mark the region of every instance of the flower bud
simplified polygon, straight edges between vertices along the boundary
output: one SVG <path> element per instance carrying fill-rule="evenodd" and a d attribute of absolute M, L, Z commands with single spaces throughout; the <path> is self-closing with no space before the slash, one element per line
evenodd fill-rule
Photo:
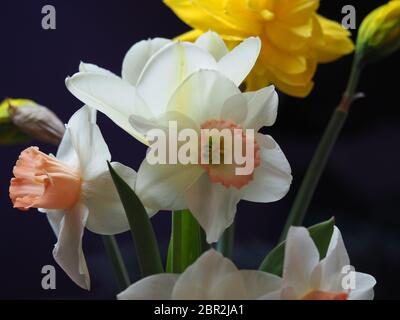
<path fill-rule="evenodd" d="M 400 0 L 392 0 L 386 4 L 379 7 L 373 11 L 365 18 L 360 27 L 357 42 L 357 53 L 359 54 L 362 61 L 368 62 L 380 59 L 391 54 L 400 48 Z"/>
<path fill-rule="evenodd" d="M 0 126 L 7 126 L 8 130 L 19 131 L 19 137 L 25 134 L 25 138 L 29 138 L 36 139 L 42 142 L 58 145 L 61 141 L 63 135 L 65 131 L 65 127 L 61 120 L 49 109 L 30 100 L 18 99 L 6 99 L 0 106 Z M 18 138 L 14 141 L 11 139 L 7 139 L 7 143 L 16 143 L 24 141 Z"/>

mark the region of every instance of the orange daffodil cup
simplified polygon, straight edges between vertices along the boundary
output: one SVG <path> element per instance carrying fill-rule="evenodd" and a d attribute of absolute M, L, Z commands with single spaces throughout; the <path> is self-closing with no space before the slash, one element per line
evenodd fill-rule
<path fill-rule="evenodd" d="M 299 97 L 306 97 L 312 89 L 314 84 L 312 80 L 318 64 L 333 61 L 353 51 L 354 46 L 350 38 L 351 34 L 338 23 L 318 15 L 319 0 L 164 0 L 165 4 L 173 10 L 177 16 L 194 29 L 178 38 L 182 40 L 193 41 L 210 29 L 220 34 L 229 46 L 233 47 L 250 36 L 259 36 L 262 42 L 261 54 L 255 67 L 247 78 L 246 84 L 249 90 L 257 90 L 272 83 L 288 95 Z"/>
<path fill-rule="evenodd" d="M 326 257 L 320 260 L 318 251 L 306 228 L 302 227 L 292 227 L 289 231 L 285 250 L 283 278 L 265 272 L 252 270 L 238 270 L 232 262 L 213 250 L 206 252 L 191 266 L 182 274 L 161 274 L 148 277 L 132 285 L 118 295 L 118 299 L 125 300 L 232 300 L 368 300 L 373 299 L 374 293 L 373 288 L 376 282 L 372 276 L 354 271 L 350 264 L 349 258 L 340 233 L 339 229 L 335 227 L 330 242 Z M 346 281 L 346 277 L 354 277 L 355 288 L 351 288 L 352 281 Z"/>
<path fill-rule="evenodd" d="M 85 106 L 74 114 L 67 125 L 65 133 L 56 156 L 43 154 L 37 147 L 30 147 L 22 152 L 13 170 L 15 178 L 11 179 L 10 190 L 10 196 L 15 208 L 22 210 L 35 208 L 47 215 L 49 222 L 57 237 L 57 242 L 53 251 L 54 258 L 61 267 L 78 286 L 90 290 L 90 278 L 82 248 L 82 239 L 85 228 L 98 234 L 109 235 L 117 234 L 129 230 L 129 225 L 117 192 L 108 170 L 107 163 L 111 158 L 109 150 L 96 123 L 95 114 L 89 107 Z M 136 176 L 135 171 L 117 162 L 113 162 L 111 166 L 134 188 Z"/>
<path fill-rule="evenodd" d="M 257 202 L 271 202 L 279 200 L 288 192 L 292 179 L 290 166 L 279 146 L 270 136 L 257 133 L 261 127 L 273 125 L 277 117 L 278 97 L 273 86 L 263 88 L 258 91 L 243 93 L 239 90 L 239 86 L 251 71 L 259 55 L 261 44 L 259 38 L 248 38 L 229 52 L 223 41 L 216 33 L 207 32 L 194 43 L 182 42 L 171 42 L 155 39 L 138 43 L 130 49 L 123 64 L 122 79 L 93 65 L 81 66 L 81 72 L 66 80 L 68 89 L 83 102 L 105 113 L 120 126 L 141 141 L 148 141 L 147 133 L 152 129 L 168 130 L 168 121 L 176 121 L 179 130 L 190 128 L 199 133 L 204 128 L 221 130 L 252 129 L 255 134 L 255 141 L 245 136 L 246 143 L 252 143 L 254 151 L 254 170 L 246 175 L 235 175 L 236 164 L 205 165 L 185 164 L 150 164 L 145 158 L 139 170 L 135 190 L 144 205 L 155 210 L 176 210 L 189 209 L 207 234 L 207 242 L 212 243 L 218 241 L 223 231 L 233 223 L 237 204 L 241 199 Z"/>

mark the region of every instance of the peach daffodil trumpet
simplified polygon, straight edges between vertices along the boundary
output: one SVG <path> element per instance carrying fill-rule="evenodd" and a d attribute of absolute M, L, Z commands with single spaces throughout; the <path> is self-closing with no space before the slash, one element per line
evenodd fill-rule
<path fill-rule="evenodd" d="M 85 106 L 73 115 L 66 127 L 66 131 L 58 150 L 56 157 L 43 153 L 36 147 L 31 147 L 23 151 L 19 157 L 13 171 L 15 177 L 11 181 L 9 190 L 11 199 L 15 207 L 22 210 L 36 208 L 47 215 L 49 222 L 57 237 L 57 242 L 53 251 L 54 258 L 61 267 L 76 284 L 85 289 L 90 289 L 90 278 L 82 248 L 82 239 L 85 227 L 95 233 L 106 235 L 117 234 L 129 230 L 129 225 L 124 211 L 107 166 L 107 161 L 111 161 L 111 156 L 107 146 L 95 121 L 95 114 L 91 108 Z M 135 171 L 117 162 L 111 163 L 119 175 L 133 187 L 135 183 L 136 175 Z"/>

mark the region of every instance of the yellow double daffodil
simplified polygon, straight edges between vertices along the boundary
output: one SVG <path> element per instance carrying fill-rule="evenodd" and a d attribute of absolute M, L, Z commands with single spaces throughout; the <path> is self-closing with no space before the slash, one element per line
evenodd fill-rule
<path fill-rule="evenodd" d="M 354 46 L 350 38 L 351 33 L 338 23 L 317 15 L 320 0 L 177 0 L 163 0 L 185 23 L 195 29 L 182 35 L 178 39 L 189 41 L 195 40 L 198 36 L 210 29 L 219 33 L 229 46 L 235 46 L 249 36 L 259 36 L 262 41 L 262 51 L 256 66 L 247 79 L 247 88 L 252 91 L 273 83 L 282 91 L 292 96 L 303 97 L 307 96 L 313 88 L 313 79 L 318 63 L 330 62 L 353 51 Z"/>

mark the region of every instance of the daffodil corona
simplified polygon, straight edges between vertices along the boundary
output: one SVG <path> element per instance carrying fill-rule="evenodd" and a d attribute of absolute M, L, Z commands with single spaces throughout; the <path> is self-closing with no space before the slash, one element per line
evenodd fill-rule
<path fill-rule="evenodd" d="M 351 53 L 354 47 L 350 38 L 350 32 L 337 23 L 318 15 L 319 0 L 213 0 L 163 0 L 175 12 L 178 17 L 195 29 L 177 38 L 182 40 L 193 41 L 203 33 L 211 29 L 220 34 L 227 44 L 232 48 L 244 39 L 250 36 L 259 36 L 262 41 L 262 50 L 256 66 L 248 77 L 246 82 L 248 90 L 256 90 L 270 84 L 274 84 L 282 91 L 292 96 L 303 97 L 307 96 L 313 88 L 313 78 L 318 63 L 333 61 L 342 56 Z"/>

